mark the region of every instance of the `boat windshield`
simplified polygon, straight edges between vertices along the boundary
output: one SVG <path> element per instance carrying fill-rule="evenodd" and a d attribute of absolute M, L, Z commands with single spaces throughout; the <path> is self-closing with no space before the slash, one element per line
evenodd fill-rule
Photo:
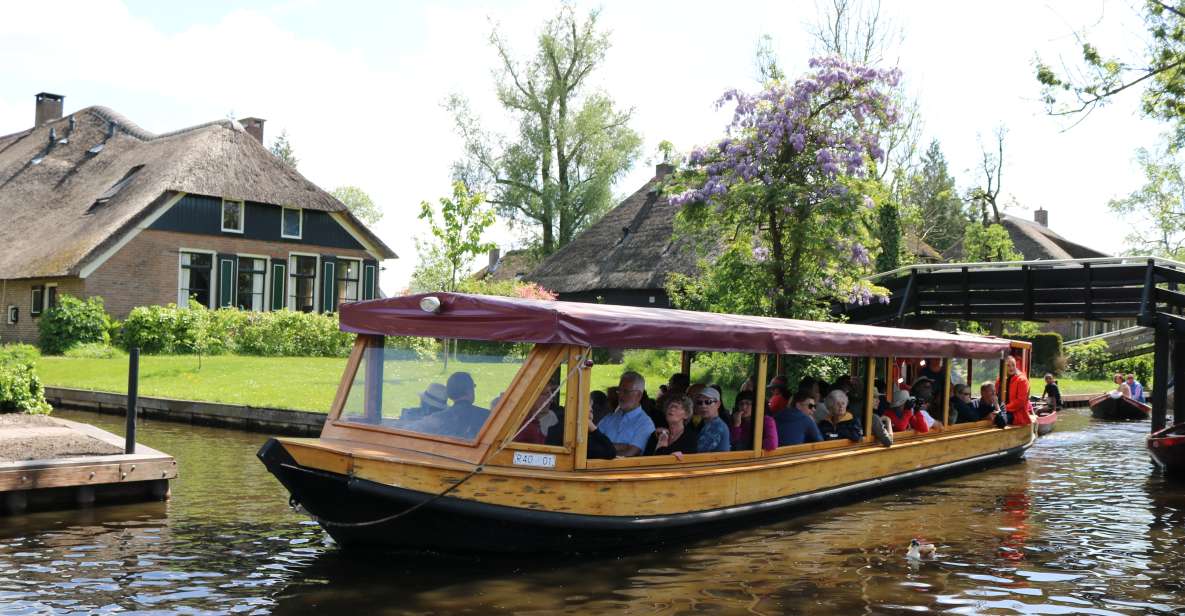
<path fill-rule="evenodd" d="M 476 438 L 523 363 L 530 345 L 460 340 L 441 340 L 421 338 L 387 338 L 383 346 L 368 346 L 357 371 L 341 415 L 343 421 L 375 425 L 428 435 L 470 440 Z"/>

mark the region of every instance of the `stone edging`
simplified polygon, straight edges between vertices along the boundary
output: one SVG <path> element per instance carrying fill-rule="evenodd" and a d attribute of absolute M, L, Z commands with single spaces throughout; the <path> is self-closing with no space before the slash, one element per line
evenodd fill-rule
<path fill-rule="evenodd" d="M 304 411 L 265 408 L 218 403 L 139 396 L 137 407 L 141 417 L 186 423 L 201 424 L 247 431 L 299 436 L 319 436 L 327 414 Z M 109 414 L 126 415 L 127 399 L 126 394 L 46 386 L 45 395 L 48 402 L 55 407 L 93 411 Z"/>

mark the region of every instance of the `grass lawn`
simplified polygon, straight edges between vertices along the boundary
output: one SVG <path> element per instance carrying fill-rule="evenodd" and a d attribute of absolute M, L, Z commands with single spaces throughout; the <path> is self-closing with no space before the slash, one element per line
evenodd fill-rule
<path fill-rule="evenodd" d="M 1090 394 L 1095 395 L 1108 392 L 1116 388 L 1111 380 L 1078 380 L 1066 378 L 1059 378 L 1058 382 L 1062 395 L 1067 395 Z M 1035 377 L 1031 380 L 1031 390 L 1035 395 L 1039 395 L 1044 387 L 1044 381 Z"/>

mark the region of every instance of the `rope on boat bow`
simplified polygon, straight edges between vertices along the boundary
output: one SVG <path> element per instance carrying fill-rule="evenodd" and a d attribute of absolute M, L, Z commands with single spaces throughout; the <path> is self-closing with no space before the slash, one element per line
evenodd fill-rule
<path fill-rule="evenodd" d="M 496 455 L 512 443 L 517 431 L 507 437 L 491 452 L 486 454 L 482 461 L 458 481 L 440 492 L 418 503 L 403 511 L 377 519 L 359 522 L 343 522 L 328 520 L 314 514 L 305 508 L 305 512 L 315 521 L 326 526 L 343 527 L 366 527 L 378 525 L 393 521 L 409 514 L 444 497 L 484 470 L 485 461 Z M 592 353 L 591 347 L 587 347 L 578 360 L 548 397 L 545 402 L 539 406 L 522 425 L 526 425 L 537 418 L 543 410 L 549 408 L 552 402 L 562 388 L 579 369 L 583 366 Z M 301 504 L 293 496 L 289 503 L 294 508 Z"/>

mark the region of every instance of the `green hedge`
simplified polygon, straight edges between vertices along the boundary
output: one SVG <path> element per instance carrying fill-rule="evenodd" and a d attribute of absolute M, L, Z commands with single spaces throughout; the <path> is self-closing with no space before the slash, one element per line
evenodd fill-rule
<path fill-rule="evenodd" d="M 110 324 L 110 319 L 104 309 L 102 297 L 91 297 L 85 300 L 68 295 L 61 295 L 57 305 L 45 311 L 39 319 L 39 342 L 42 352 L 51 355 L 60 355 L 73 346 L 86 343 L 109 343 L 108 331 Z"/>
<path fill-rule="evenodd" d="M 1029 372 L 1033 375 L 1041 376 L 1047 373 L 1057 372 L 1059 361 L 1063 353 L 1063 340 L 1061 334 L 1054 332 L 1047 333 L 1027 334 L 1004 333 L 1004 337 L 1020 341 L 1026 341 L 1032 343 L 1032 360 Z"/>
<path fill-rule="evenodd" d="M 35 371 L 35 362 L 38 355 L 36 348 L 29 345 L 17 344 L 0 347 L 0 411 L 5 412 L 15 411 L 38 414 L 48 414 L 52 409 L 45 399 L 43 387 Z"/>
<path fill-rule="evenodd" d="M 1139 383 L 1143 384 L 1145 388 L 1152 387 L 1153 365 L 1154 367 L 1153 355 L 1149 353 L 1144 355 L 1114 361 L 1107 364 L 1108 373 L 1112 378 L 1115 373 L 1121 373 L 1125 375 L 1130 373 L 1135 375 Z"/>
<path fill-rule="evenodd" d="M 254 312 L 225 308 L 211 311 L 201 306 L 181 308 L 171 304 L 167 306 L 145 306 L 135 308 L 121 326 L 121 344 L 126 350 L 137 346 L 145 354 L 198 354 L 209 355 L 232 354 L 278 356 L 342 357 L 348 355 L 355 335 L 340 331 L 336 314 L 319 314 L 290 311 Z"/>
<path fill-rule="evenodd" d="M 1065 355 L 1067 362 L 1067 369 L 1079 379 L 1109 379 L 1113 374 L 1108 366 L 1111 358 L 1108 343 L 1104 340 L 1097 340 L 1065 347 Z"/>

